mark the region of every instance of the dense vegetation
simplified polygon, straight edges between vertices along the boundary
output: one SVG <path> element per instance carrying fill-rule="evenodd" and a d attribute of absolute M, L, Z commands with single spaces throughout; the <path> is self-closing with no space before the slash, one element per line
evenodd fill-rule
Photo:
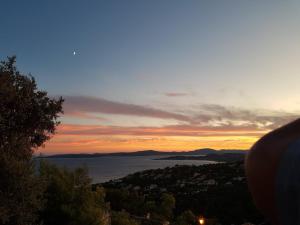
<path fill-rule="evenodd" d="M 25 225 L 34 224 L 37 220 L 37 213 L 43 205 L 42 190 L 38 177 L 35 176 L 32 158 L 33 150 L 40 146 L 54 134 L 55 128 L 58 124 L 58 114 L 62 112 L 62 99 L 52 99 L 47 96 L 47 92 L 38 90 L 34 77 L 21 74 L 15 67 L 15 57 L 10 57 L 8 60 L 0 63 L 0 224 Z"/>
<path fill-rule="evenodd" d="M 252 202 L 251 197 L 248 191 L 242 162 L 233 162 L 231 163 L 225 163 L 211 164 L 199 166 L 177 166 L 169 168 L 153 170 L 148 170 L 130 175 L 121 179 L 108 182 L 103 184 L 107 191 L 106 199 L 110 202 L 112 210 L 125 210 L 133 215 L 137 215 L 142 217 L 150 214 L 150 218 L 156 219 L 158 213 L 166 219 L 174 223 L 185 220 L 189 224 L 193 224 L 187 221 L 192 220 L 201 215 L 214 221 L 223 224 L 241 224 L 247 222 L 257 223 L 263 220 L 255 208 Z M 172 214 L 164 213 L 165 211 L 160 209 L 159 205 L 161 202 L 160 196 L 166 196 L 174 198 L 175 205 L 169 209 Z"/>
<path fill-rule="evenodd" d="M 44 198 L 45 202 L 44 206 L 40 212 L 40 216 L 41 222 L 46 225 L 66 225 L 64 224 L 80 225 L 84 224 L 101 225 L 109 223 L 109 205 L 105 203 L 104 199 L 105 197 L 105 193 L 103 188 L 97 188 L 92 191 L 91 186 L 91 180 L 85 168 L 79 168 L 73 171 L 69 171 L 64 168 L 59 168 L 42 161 L 40 164 L 40 179 L 45 185 Z"/>

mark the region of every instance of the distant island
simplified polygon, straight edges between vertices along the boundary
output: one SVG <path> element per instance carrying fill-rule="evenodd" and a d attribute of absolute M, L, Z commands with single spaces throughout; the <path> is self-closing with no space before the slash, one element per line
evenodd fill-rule
<path fill-rule="evenodd" d="M 177 157 L 176 160 L 190 159 L 192 158 L 177 158 L 180 156 L 202 156 L 201 160 L 209 160 L 202 157 L 204 156 L 208 157 L 208 155 L 212 155 L 212 158 L 215 158 L 224 157 L 219 155 L 230 154 L 238 154 L 239 156 L 240 157 L 246 153 L 247 153 L 247 150 L 240 150 L 224 149 L 218 150 L 207 148 L 202 148 L 204 149 L 200 149 L 189 151 L 172 151 L 168 152 L 164 151 L 148 150 L 132 152 L 127 152 L 107 153 L 77 154 L 60 154 L 45 156 L 38 156 L 41 158 L 92 158 L 108 156 L 128 157 L 133 156 L 172 156 Z M 167 160 L 171 160 L 173 158 L 171 157 L 168 157 L 163 159 Z M 200 160 L 200 158 L 193 158 L 193 160 Z"/>
<path fill-rule="evenodd" d="M 173 156 L 161 158 L 153 159 L 156 160 L 203 160 L 219 162 L 229 162 L 240 161 L 244 159 L 245 155 L 244 153 L 233 153 L 229 152 L 231 153 L 226 153 L 216 154 L 214 153 L 201 156 Z"/>

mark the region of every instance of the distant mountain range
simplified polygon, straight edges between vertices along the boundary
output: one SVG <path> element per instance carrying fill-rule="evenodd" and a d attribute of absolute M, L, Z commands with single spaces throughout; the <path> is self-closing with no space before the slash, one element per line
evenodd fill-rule
<path fill-rule="evenodd" d="M 204 160 L 218 162 L 228 162 L 243 161 L 245 157 L 244 151 L 243 153 L 231 153 L 215 154 L 215 153 L 204 155 L 198 156 L 194 156 L 196 155 L 190 156 L 183 155 L 177 156 L 179 155 L 173 156 L 164 157 L 153 159 L 156 160 Z"/>
<path fill-rule="evenodd" d="M 204 149 L 200 149 L 189 151 L 173 151 L 169 152 L 152 150 L 148 150 L 132 152 L 126 152 L 108 153 L 104 153 L 82 154 L 61 154 L 46 156 L 41 156 L 39 157 L 46 158 L 91 158 L 109 156 L 128 156 L 180 156 L 195 156 L 199 155 L 200 156 L 214 154 L 218 154 L 235 153 L 244 154 L 248 151 L 246 150 L 236 150 L 226 149 L 218 150 L 207 148 L 202 148 Z"/>

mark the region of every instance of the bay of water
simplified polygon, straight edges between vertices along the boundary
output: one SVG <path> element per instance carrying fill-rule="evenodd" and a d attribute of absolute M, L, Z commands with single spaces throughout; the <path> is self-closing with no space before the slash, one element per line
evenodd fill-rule
<path fill-rule="evenodd" d="M 106 157 L 90 158 L 47 158 L 47 161 L 51 162 L 59 166 L 64 166 L 70 169 L 73 169 L 81 166 L 85 166 L 89 169 L 89 174 L 93 180 L 93 183 L 100 183 L 115 179 L 121 178 L 127 175 L 140 171 L 151 169 L 155 169 L 175 166 L 176 165 L 200 165 L 212 163 L 211 161 L 191 160 L 152 160 L 155 159 L 160 158 L 160 156 L 132 156 L 128 157 L 124 156 L 120 157 L 116 156 L 104 156 Z"/>

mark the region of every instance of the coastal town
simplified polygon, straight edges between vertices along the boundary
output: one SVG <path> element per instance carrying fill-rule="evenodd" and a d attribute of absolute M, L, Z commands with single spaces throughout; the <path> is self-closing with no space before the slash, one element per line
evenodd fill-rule
<path fill-rule="evenodd" d="M 243 162 L 238 160 L 237 162 L 208 164 L 200 166 L 182 166 L 168 167 L 163 169 L 147 170 L 132 174 L 120 179 L 110 181 L 102 184 L 107 192 L 107 201 L 111 203 L 111 209 L 124 211 L 135 216 L 149 220 L 147 224 L 151 221 L 151 214 L 153 214 L 155 220 L 164 216 L 158 216 L 159 212 L 151 213 L 151 209 L 142 206 L 154 204 L 157 208 L 159 206 L 162 196 L 167 196 L 174 200 L 174 205 L 171 207 L 172 215 L 168 217 L 169 223 L 174 224 L 181 217 L 187 214 L 194 218 L 195 224 L 199 223 L 198 217 L 202 217 L 207 219 L 210 224 L 234 224 L 238 225 L 248 223 L 252 223 L 256 224 L 263 221 L 263 219 L 254 206 L 247 188 Z M 113 195 L 123 196 L 124 201 L 130 201 L 131 207 L 127 208 L 126 204 L 114 208 L 118 203 L 113 201 L 118 198 Z M 132 207 L 136 204 L 137 208 Z"/>

